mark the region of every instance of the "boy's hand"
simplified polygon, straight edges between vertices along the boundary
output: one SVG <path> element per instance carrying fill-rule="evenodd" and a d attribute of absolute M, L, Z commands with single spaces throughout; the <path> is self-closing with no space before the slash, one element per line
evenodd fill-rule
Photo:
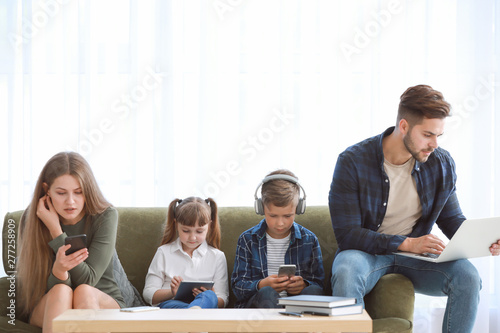
<path fill-rule="evenodd" d="M 290 279 L 286 276 L 279 277 L 276 275 L 271 275 L 267 277 L 266 278 L 259 281 L 258 288 L 260 289 L 266 286 L 270 286 L 271 287 L 278 292 L 285 291 L 290 283 Z"/>
<path fill-rule="evenodd" d="M 286 290 L 289 295 L 296 295 L 300 293 L 306 286 L 306 284 L 301 276 L 294 276 L 290 278 L 290 282 Z"/>

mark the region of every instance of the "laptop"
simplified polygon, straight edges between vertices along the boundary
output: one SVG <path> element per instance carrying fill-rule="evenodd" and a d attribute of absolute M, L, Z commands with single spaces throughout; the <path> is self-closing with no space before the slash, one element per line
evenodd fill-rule
<path fill-rule="evenodd" d="M 443 251 L 440 255 L 432 254 L 419 254 L 407 252 L 396 252 L 397 255 L 401 255 L 436 263 L 449 261 L 487 256 L 491 255 L 489 248 L 500 239 L 500 217 L 465 220 L 448 243 Z"/>

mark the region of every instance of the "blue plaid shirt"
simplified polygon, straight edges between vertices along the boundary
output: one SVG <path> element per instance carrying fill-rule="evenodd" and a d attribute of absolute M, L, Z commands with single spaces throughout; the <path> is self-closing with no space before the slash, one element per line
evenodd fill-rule
<path fill-rule="evenodd" d="M 240 236 L 238 240 L 233 272 L 231 278 L 231 284 L 233 292 L 237 299 L 235 307 L 239 308 L 244 307 L 246 303 L 258 290 L 258 282 L 268 276 L 267 257 L 267 246 L 266 233 L 267 225 L 264 218 L 259 224 L 244 232 Z M 302 276 L 304 280 L 310 285 L 316 285 L 323 288 L 324 275 L 324 271 L 320 246 L 317 238 L 315 234 L 304 227 L 294 222 L 292 226 L 290 237 L 290 243 L 285 255 L 285 264 L 294 264 L 297 266 L 296 275 Z"/>
<path fill-rule="evenodd" d="M 422 216 L 417 222 L 410 234 L 406 236 L 381 234 L 377 232 L 383 221 L 386 213 L 390 186 L 389 179 L 384 169 L 384 159 L 382 145 L 382 139 L 393 132 L 393 126 L 381 134 L 368 139 L 350 147 L 340 154 L 336 165 L 329 195 L 329 205 L 332 223 L 340 251 L 350 249 L 360 250 L 373 254 L 389 254 L 396 251 L 400 244 L 408 237 L 419 237 L 430 233 L 435 222 L 447 237 L 451 238 L 465 219 L 458 202 L 455 185 L 456 181 L 455 164 L 449 153 L 440 147 L 433 152 L 425 163 L 416 162 L 412 174 L 416 182 L 417 190 L 422 208 Z"/>

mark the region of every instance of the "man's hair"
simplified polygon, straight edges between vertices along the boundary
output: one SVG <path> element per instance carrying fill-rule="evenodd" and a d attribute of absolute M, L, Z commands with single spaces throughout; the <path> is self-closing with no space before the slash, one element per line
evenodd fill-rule
<path fill-rule="evenodd" d="M 432 119 L 434 118 L 443 119 L 449 116 L 451 107 L 449 103 L 445 101 L 443 95 L 438 91 L 427 85 L 419 85 L 408 88 L 401 96 L 398 112 L 397 126 L 401 120 L 404 119 L 412 126 L 416 125 L 422 122 L 424 117 Z"/>
<path fill-rule="evenodd" d="M 285 207 L 291 204 L 292 202 L 296 205 L 298 202 L 300 190 L 299 185 L 293 183 L 287 180 L 280 179 L 276 179 L 266 182 L 264 185 L 263 183 L 261 192 L 263 205 L 266 206 L 272 204 L 278 207 Z M 288 170 L 280 169 L 270 173 L 266 176 L 277 175 L 287 175 L 296 178 L 295 174 Z"/>

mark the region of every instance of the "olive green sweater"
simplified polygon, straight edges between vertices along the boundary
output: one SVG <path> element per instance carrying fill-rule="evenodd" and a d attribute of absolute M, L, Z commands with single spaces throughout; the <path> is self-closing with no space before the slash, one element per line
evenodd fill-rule
<path fill-rule="evenodd" d="M 53 249 L 54 255 L 64 243 L 66 237 L 81 234 L 87 234 L 87 246 L 89 254 L 87 259 L 69 271 L 69 278 L 65 281 L 60 280 L 51 273 L 48 279 L 47 291 L 57 284 L 64 284 L 69 286 L 73 289 L 82 284 L 86 284 L 94 287 L 107 294 L 116 300 L 121 308 L 126 305 L 113 275 L 113 256 L 115 248 L 118 220 L 118 214 L 115 208 L 110 207 L 101 214 L 90 216 L 86 215 L 79 222 L 74 225 L 61 225 L 63 232 L 61 235 L 49 242 L 49 246 Z"/>

